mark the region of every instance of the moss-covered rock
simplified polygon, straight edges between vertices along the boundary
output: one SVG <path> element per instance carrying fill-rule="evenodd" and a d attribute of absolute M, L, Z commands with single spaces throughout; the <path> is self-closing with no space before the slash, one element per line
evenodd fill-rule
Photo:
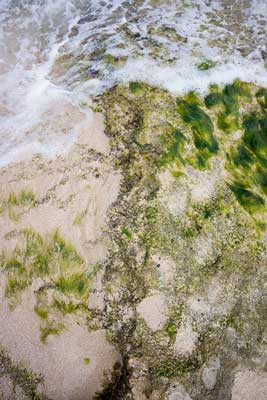
<path fill-rule="evenodd" d="M 222 89 L 214 86 L 204 99 L 194 93 L 178 98 L 161 89 L 139 82 L 131 82 L 129 87 L 117 86 L 105 93 L 100 101 L 105 117 L 107 134 L 110 138 L 116 165 L 122 172 L 123 182 L 119 198 L 110 211 L 109 227 L 113 241 L 105 279 L 109 294 L 107 300 L 109 307 L 107 322 L 111 337 L 126 356 L 137 360 L 150 371 L 139 380 L 137 371 L 133 371 L 128 363 L 132 396 L 149 385 L 148 393 L 164 393 L 175 377 L 184 385 L 192 399 L 231 399 L 231 381 L 240 362 L 255 366 L 250 349 L 262 349 L 264 324 L 249 307 L 248 293 L 254 293 L 258 311 L 265 307 L 261 300 L 259 281 L 264 274 L 266 262 L 265 225 L 264 140 L 263 136 L 265 92 L 247 83 L 236 81 Z M 154 298 L 159 292 L 168 306 L 167 319 L 155 329 L 148 326 L 157 312 L 151 307 L 149 318 L 140 311 L 140 304 Z M 220 367 L 211 386 L 208 372 L 209 360 L 219 360 Z M 182 335 L 191 339 L 190 353 L 181 352 Z M 253 328 L 257 333 L 249 340 Z M 167 271 L 168 279 L 162 278 Z M 190 326 L 191 335 L 185 326 Z"/>

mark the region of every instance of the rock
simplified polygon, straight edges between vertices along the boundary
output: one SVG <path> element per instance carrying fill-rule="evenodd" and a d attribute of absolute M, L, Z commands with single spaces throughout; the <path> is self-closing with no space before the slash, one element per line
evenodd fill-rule
<path fill-rule="evenodd" d="M 245 370 L 237 374 L 235 378 L 234 383 L 232 390 L 232 400 L 267 400 L 267 374 L 265 373 L 257 372 L 249 370 Z"/>
<path fill-rule="evenodd" d="M 137 307 L 137 311 L 140 315 L 145 321 L 149 328 L 154 332 L 162 329 L 168 318 L 168 309 L 167 305 L 166 298 L 163 294 L 157 294 L 146 298 L 141 301 Z"/>
<path fill-rule="evenodd" d="M 220 363 L 219 359 L 213 359 L 215 360 L 211 360 L 204 368 L 202 374 L 202 380 L 207 390 L 211 390 L 215 387 L 217 379 L 218 372 L 220 368 Z"/>
<path fill-rule="evenodd" d="M 180 384 L 176 384 L 172 386 L 167 393 L 166 397 L 164 398 L 167 400 L 191 400 L 191 398 L 185 390 L 183 386 Z"/>
<path fill-rule="evenodd" d="M 175 263 L 171 258 L 162 256 L 160 255 L 154 255 L 152 258 L 153 262 L 154 260 L 156 270 L 159 276 L 160 281 L 164 286 L 172 283 L 175 275 L 176 267 Z"/>
<path fill-rule="evenodd" d="M 198 340 L 199 336 L 197 332 L 193 331 L 191 324 L 186 322 L 181 326 L 176 335 L 176 337 L 174 347 L 174 355 L 177 356 L 182 356 L 186 357 L 190 356 L 193 351 L 195 350 Z"/>

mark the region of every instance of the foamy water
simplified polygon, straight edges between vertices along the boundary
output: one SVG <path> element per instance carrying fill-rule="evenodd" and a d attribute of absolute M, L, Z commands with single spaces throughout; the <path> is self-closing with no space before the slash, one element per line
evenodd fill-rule
<path fill-rule="evenodd" d="M 267 86 L 267 31 L 266 27 L 267 5 L 265 0 L 244 0 L 240 1 L 226 0 L 165 1 L 147 0 L 130 1 L 46 0 L 0 0 L 0 165 L 39 153 L 50 157 L 68 150 L 79 134 L 81 127 L 88 123 L 92 116 L 89 108 L 90 98 L 117 83 L 141 80 L 160 86 L 178 94 L 193 90 L 205 93 L 211 83 L 224 84 L 238 78 Z M 214 67 L 205 71 L 199 70 L 198 65 L 205 60 L 212 60 Z"/>

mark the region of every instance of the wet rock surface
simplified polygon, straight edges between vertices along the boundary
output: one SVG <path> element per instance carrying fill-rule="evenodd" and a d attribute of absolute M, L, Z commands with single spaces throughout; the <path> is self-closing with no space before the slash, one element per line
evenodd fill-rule
<path fill-rule="evenodd" d="M 265 112 L 258 101 L 246 101 L 259 93 L 259 87 L 235 82 L 232 97 L 241 111 L 227 111 L 236 121 L 236 125 L 226 126 L 216 117 L 221 109 L 207 108 L 210 98 L 204 100 L 193 93 L 177 100 L 164 91 L 139 83 L 133 83 L 128 87 L 115 87 L 102 97 L 101 104 L 106 120 L 106 133 L 110 138 L 115 161 L 123 176 L 120 195 L 110 212 L 109 224 L 113 240 L 112 259 L 105 268 L 105 284 L 109 291 L 107 312 L 108 328 L 112 338 L 126 357 L 125 369 L 129 372 L 116 394 L 120 399 L 217 399 L 229 400 L 238 393 L 236 375 L 243 362 L 257 375 L 265 364 L 265 324 L 260 316 L 265 308 L 265 300 L 261 295 L 265 285 L 266 263 L 265 227 L 259 222 L 265 219 L 265 212 L 261 205 L 250 208 L 233 186 L 239 178 L 241 186 L 253 191 L 252 183 L 243 181 L 248 165 L 242 166 L 242 158 L 235 158 L 243 143 L 246 116 L 253 112 L 265 118 Z M 125 318 L 125 309 L 131 304 L 131 318 Z M 187 103 L 188 110 L 178 105 Z M 231 156 L 236 160 L 233 167 Z M 210 144 L 217 142 L 215 148 Z"/>
<path fill-rule="evenodd" d="M 264 159 L 267 146 L 264 131 L 266 120 L 266 90 L 237 80 L 224 88 L 214 87 L 204 99 L 193 92 L 178 98 L 163 90 L 138 82 L 133 82 L 128 86 L 116 86 L 97 99 L 97 106 L 104 114 L 105 133 L 109 140 L 110 152 L 99 160 L 108 164 L 121 179 L 117 196 L 110 196 L 113 202 L 105 207 L 106 216 L 97 232 L 99 239 L 105 234 L 106 256 L 85 268 L 86 248 L 82 258 L 74 247 L 58 236 L 40 238 L 28 257 L 27 246 L 15 251 L 11 246 L 11 257 L 3 256 L 1 274 L 7 279 L 8 289 L 3 286 L 3 296 L 7 302 L 14 298 L 14 270 L 21 270 L 22 276 L 33 281 L 21 281 L 20 293 L 22 300 L 33 283 L 38 296 L 34 315 L 36 323 L 47 328 L 47 321 L 64 323 L 64 328 L 72 332 L 73 318 L 86 350 L 80 367 L 90 375 L 94 357 L 98 360 L 102 386 L 96 386 L 89 394 L 89 398 L 125 400 L 222 400 L 264 398 L 266 382 L 266 290 L 267 260 L 266 237 L 266 167 Z M 35 253 L 41 250 L 45 252 L 49 266 L 52 261 L 58 265 L 64 278 L 58 279 L 55 269 L 49 267 L 49 275 L 39 269 Z M 42 348 L 64 340 L 69 334 L 63 329 L 56 333 L 52 330 L 46 338 L 48 344 L 40 344 L 38 331 L 35 339 Z M 9 321 L 23 304 L 16 298 L 14 311 L 7 311 Z M 40 372 L 43 386 L 48 381 L 46 372 L 35 366 L 32 373 Z M 10 210 L 18 211 L 20 206 L 6 203 L 4 211 L 6 219 Z M 107 357 L 95 354 L 94 342 L 107 351 Z M 92 173 L 104 177 L 104 170 L 95 162 Z M 17 360 L 9 343 L 2 339 L 14 363 Z M 78 274 L 73 278 L 65 264 L 66 259 Z M 73 225 L 83 226 L 88 210 Z M 105 366 L 101 365 L 100 359 L 107 359 L 108 374 L 105 381 Z M 3 238 L 8 242 L 18 237 L 10 233 Z M 101 332 L 101 343 L 95 339 Z M 46 286 L 40 292 L 44 280 Z M 38 385 L 34 374 L 32 380 Z M 92 209 L 89 216 L 95 217 Z"/>

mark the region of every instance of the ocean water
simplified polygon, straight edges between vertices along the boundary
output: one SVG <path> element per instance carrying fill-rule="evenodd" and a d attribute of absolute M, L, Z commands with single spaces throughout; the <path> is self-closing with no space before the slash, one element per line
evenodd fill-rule
<path fill-rule="evenodd" d="M 238 78 L 267 86 L 267 0 L 168 0 L 139 0 L 135 1 L 109 0 L 0 0 L 0 167 L 38 153 L 50 157 L 66 152 L 76 139 L 82 126 L 89 123 L 92 115 L 89 105 L 90 99 L 112 85 L 133 80 L 141 80 L 164 87 L 174 93 L 181 94 L 193 89 L 205 94 L 211 82 L 222 85 Z M 205 63 L 209 63 L 211 68 L 205 70 Z"/>

